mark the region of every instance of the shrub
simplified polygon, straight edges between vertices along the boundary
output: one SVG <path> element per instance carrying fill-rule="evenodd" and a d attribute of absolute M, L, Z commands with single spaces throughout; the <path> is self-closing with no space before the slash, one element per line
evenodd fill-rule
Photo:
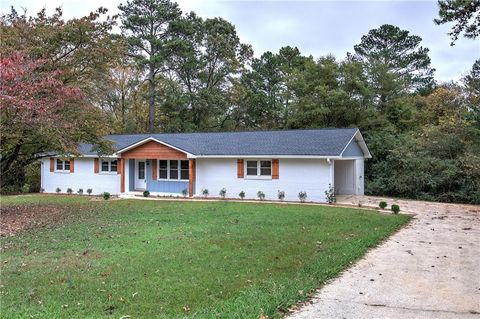
<path fill-rule="evenodd" d="M 239 197 L 243 200 L 245 197 L 245 193 L 246 192 L 242 191 L 239 193 Z"/>
<path fill-rule="evenodd" d="M 13 194 L 18 193 L 19 190 L 17 186 L 11 185 L 6 185 L 0 188 L 0 193 L 3 194 Z"/>
<path fill-rule="evenodd" d="M 109 200 L 111 196 L 109 192 L 104 192 L 103 194 L 102 192 L 102 196 L 104 200 Z"/>
<path fill-rule="evenodd" d="M 387 206 L 387 202 L 383 201 L 382 200 L 379 204 L 379 206 L 381 209 L 385 209 Z"/>
<path fill-rule="evenodd" d="M 225 199 L 227 191 L 226 188 L 222 188 L 219 193 L 220 197 L 223 199 Z"/>
<path fill-rule="evenodd" d="M 81 188 L 76 192 L 80 195 L 83 195 L 83 191 L 84 192 L 82 188 Z"/>
<path fill-rule="evenodd" d="M 336 202 L 336 198 L 334 188 L 333 188 L 330 183 L 329 186 L 327 190 L 325 192 L 326 201 L 330 204 L 332 204 Z"/>
<path fill-rule="evenodd" d="M 257 192 L 257 196 L 260 200 L 264 200 L 265 198 L 265 193 L 261 191 L 259 191 Z"/>
<path fill-rule="evenodd" d="M 278 199 L 281 201 L 283 201 L 285 197 L 285 193 L 284 191 L 280 191 L 279 189 L 278 194 Z"/>
<path fill-rule="evenodd" d="M 91 188 L 88 188 L 86 191 L 88 195 L 91 195 L 93 191 Z"/>
<path fill-rule="evenodd" d="M 24 184 L 21 189 L 21 192 L 24 193 L 29 193 L 30 191 L 30 184 L 26 183 L 28 184 Z"/>
<path fill-rule="evenodd" d="M 149 197 L 150 196 L 150 192 L 147 190 L 146 189 L 143 193 L 144 198 L 145 197 Z"/>
<path fill-rule="evenodd" d="M 56 191 L 57 195 L 58 194 L 62 191 L 61 190 L 58 186 L 55 191 Z"/>
<path fill-rule="evenodd" d="M 394 214 L 398 214 L 400 210 L 400 209 L 399 205 L 395 204 L 392 204 L 391 206 L 391 210 L 392 210 Z"/>
<path fill-rule="evenodd" d="M 304 191 L 300 191 L 298 195 L 299 200 L 303 203 L 307 198 L 307 193 Z"/>
<path fill-rule="evenodd" d="M 188 190 L 186 188 L 181 191 L 181 192 L 184 198 L 186 198 L 188 194 Z"/>
<path fill-rule="evenodd" d="M 66 188 L 68 189 L 66 191 L 68 195 L 71 195 L 73 192 L 74 191 L 70 188 Z"/>
<path fill-rule="evenodd" d="M 202 192 L 202 194 L 205 198 L 208 197 L 209 193 L 208 189 L 202 189 L 201 194 Z"/>
<path fill-rule="evenodd" d="M 40 190 L 40 193 L 44 193 L 45 191 L 44 187 L 43 189 L 42 187 Z"/>

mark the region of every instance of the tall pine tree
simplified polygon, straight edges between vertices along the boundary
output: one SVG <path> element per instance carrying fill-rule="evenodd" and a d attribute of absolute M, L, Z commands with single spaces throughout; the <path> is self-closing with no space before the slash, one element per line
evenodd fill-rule
<path fill-rule="evenodd" d="M 155 96 L 157 81 L 156 76 L 166 69 L 165 63 L 168 56 L 172 54 L 172 44 L 174 41 L 174 23 L 181 18 L 182 13 L 177 4 L 168 0 L 133 0 L 119 6 L 121 13 L 122 24 L 121 29 L 128 42 L 130 54 L 132 55 L 141 69 L 147 72 L 149 105 L 149 132 L 155 131 L 154 121 L 155 113 Z"/>

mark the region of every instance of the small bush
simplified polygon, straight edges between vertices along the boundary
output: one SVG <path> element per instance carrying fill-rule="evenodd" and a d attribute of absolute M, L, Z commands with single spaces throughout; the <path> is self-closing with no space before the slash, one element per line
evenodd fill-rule
<path fill-rule="evenodd" d="M 17 186 L 11 185 L 6 185 L 0 188 L 0 194 L 13 194 L 18 193 L 19 189 Z"/>
<path fill-rule="evenodd" d="M 259 191 L 257 192 L 257 196 L 260 200 L 264 200 L 265 198 L 265 193 L 261 191 Z"/>
<path fill-rule="evenodd" d="M 62 191 L 61 190 L 58 186 L 55 191 L 56 191 L 57 195 L 58 194 Z"/>
<path fill-rule="evenodd" d="M 299 200 L 300 200 L 302 203 L 306 201 L 307 197 L 307 193 L 304 191 L 300 191 L 298 195 Z"/>
<path fill-rule="evenodd" d="M 208 197 L 209 193 L 208 189 L 202 189 L 201 194 L 202 192 L 202 194 L 205 198 Z"/>
<path fill-rule="evenodd" d="M 68 195 L 71 195 L 73 192 L 74 191 L 70 188 L 66 188 L 68 189 L 66 191 Z"/>
<path fill-rule="evenodd" d="M 382 200 L 379 204 L 379 206 L 381 209 L 385 209 L 387 206 L 387 202 L 383 201 Z"/>
<path fill-rule="evenodd" d="M 93 191 L 91 188 L 88 188 L 86 192 L 87 192 L 88 195 L 91 195 Z"/>
<path fill-rule="evenodd" d="M 336 198 L 334 188 L 329 183 L 329 187 L 325 192 L 326 201 L 330 204 L 336 203 Z"/>
<path fill-rule="evenodd" d="M 186 188 L 181 191 L 183 197 L 186 198 L 188 194 L 188 190 Z"/>
<path fill-rule="evenodd" d="M 24 193 L 29 193 L 30 191 L 30 184 L 26 183 L 28 184 L 24 184 L 21 189 L 21 192 Z"/>
<path fill-rule="evenodd" d="M 400 210 L 400 209 L 399 205 L 395 204 L 392 204 L 391 206 L 391 210 L 392 210 L 394 214 L 398 214 Z"/>
<path fill-rule="evenodd" d="M 143 193 L 144 198 L 145 197 L 149 197 L 150 196 L 150 192 L 147 190 L 146 189 Z"/>
<path fill-rule="evenodd" d="M 242 199 L 242 201 L 245 197 L 245 192 L 243 191 L 242 190 L 239 194 L 240 199 Z"/>
<path fill-rule="evenodd" d="M 223 199 L 225 199 L 227 191 L 226 188 L 222 188 L 219 193 L 220 197 Z"/>
<path fill-rule="evenodd" d="M 42 187 L 40 190 L 40 193 L 44 193 L 45 191 L 44 187 L 43 189 Z"/>
<path fill-rule="evenodd" d="M 83 191 L 84 192 L 82 188 L 81 188 L 77 191 L 78 195 L 83 195 Z"/>
<path fill-rule="evenodd" d="M 111 196 L 109 192 L 104 192 L 103 194 L 102 192 L 102 196 L 104 200 L 109 200 Z"/>
<path fill-rule="evenodd" d="M 283 201 L 285 197 L 285 193 L 284 191 L 280 191 L 279 189 L 278 194 L 278 199 L 281 201 Z"/>

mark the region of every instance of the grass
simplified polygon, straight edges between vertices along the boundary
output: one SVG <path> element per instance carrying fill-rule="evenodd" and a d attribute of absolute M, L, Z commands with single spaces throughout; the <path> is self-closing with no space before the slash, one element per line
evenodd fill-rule
<path fill-rule="evenodd" d="M 402 215 L 385 215 L 370 211 L 321 206 L 277 205 L 223 202 L 175 202 L 130 200 L 104 201 L 90 201 L 87 196 L 27 196 L 1 197 L 1 205 L 59 205 L 66 208 L 69 216 L 65 222 L 47 227 L 28 230 L 11 237 L 1 239 L 1 317 L 6 318 L 119 318 L 123 316 L 134 318 L 258 318 L 261 314 L 279 318 L 292 304 L 308 298 L 308 293 L 337 275 L 367 251 L 407 222 L 410 217 Z"/>

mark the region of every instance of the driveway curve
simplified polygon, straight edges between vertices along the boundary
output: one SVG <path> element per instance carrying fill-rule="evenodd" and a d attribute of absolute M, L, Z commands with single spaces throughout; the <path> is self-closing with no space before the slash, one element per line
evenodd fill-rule
<path fill-rule="evenodd" d="M 365 255 L 366 256 L 336 279 L 327 284 L 308 302 L 290 315 L 290 319 L 321 318 L 401 318 L 480 318 L 480 206 L 447 204 L 368 197 L 343 196 L 338 199 L 340 204 L 362 205 L 364 207 L 377 207 L 380 200 L 386 200 L 388 204 L 398 203 L 403 211 L 416 214 L 410 224 L 392 236 L 385 242 Z"/>

